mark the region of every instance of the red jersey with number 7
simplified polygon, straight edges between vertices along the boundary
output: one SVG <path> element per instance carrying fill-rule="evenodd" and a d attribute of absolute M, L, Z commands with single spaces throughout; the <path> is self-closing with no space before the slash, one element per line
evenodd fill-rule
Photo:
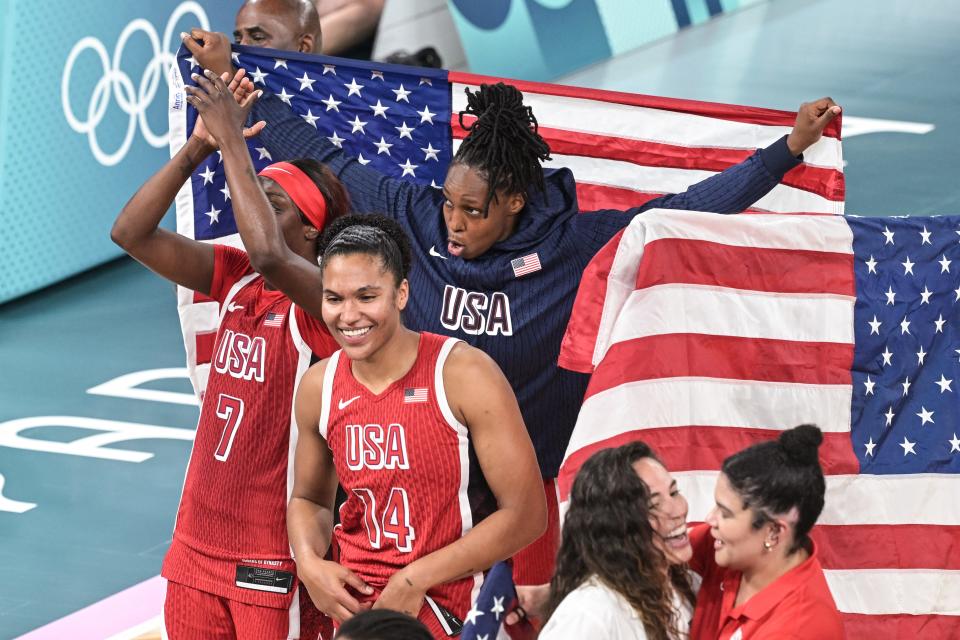
<path fill-rule="evenodd" d="M 339 510 L 340 523 L 334 531 L 340 562 L 379 592 L 395 572 L 412 562 L 459 539 L 470 530 L 479 516 L 471 506 L 470 484 L 472 471 L 476 487 L 478 468 L 471 453 L 468 429 L 453 415 L 445 394 L 442 373 L 446 359 L 458 340 L 424 332 L 420 336 L 416 361 L 410 371 L 378 395 L 373 393 L 354 378 L 350 361 L 340 350 L 332 356 L 325 371 L 319 429 L 331 450 L 339 481 L 348 498 Z M 480 574 L 431 589 L 427 595 L 462 620 L 470 606 L 473 589 L 480 587 Z"/>
<path fill-rule="evenodd" d="M 245 252 L 216 244 L 211 297 L 221 303 L 221 319 L 214 346 L 211 367 L 177 517 L 172 544 L 164 562 L 162 575 L 171 581 L 241 602 L 287 609 L 292 605 L 296 583 L 289 580 L 295 569 L 286 532 L 286 507 L 292 485 L 292 465 L 297 433 L 292 411 L 296 386 L 312 362 L 330 354 L 337 346 L 322 324 L 292 304 L 280 291 L 267 289 L 263 277 L 252 271 Z M 262 577 L 276 576 L 277 584 L 269 584 Z M 257 574 L 256 580 L 241 576 Z"/>

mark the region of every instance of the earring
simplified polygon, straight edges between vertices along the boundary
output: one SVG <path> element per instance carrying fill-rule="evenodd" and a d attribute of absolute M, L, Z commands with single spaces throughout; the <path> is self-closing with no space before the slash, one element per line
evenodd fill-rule
<path fill-rule="evenodd" d="M 765 541 L 763 544 L 764 549 L 768 552 L 772 550 L 772 546 L 769 541 Z"/>

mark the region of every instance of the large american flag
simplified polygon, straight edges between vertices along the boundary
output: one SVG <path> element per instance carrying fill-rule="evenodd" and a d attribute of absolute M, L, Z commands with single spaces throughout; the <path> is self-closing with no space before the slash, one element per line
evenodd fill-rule
<path fill-rule="evenodd" d="M 829 585 L 852 638 L 954 638 L 960 634 L 960 299 L 960 217 L 864 218 L 834 216 L 723 215 L 657 210 L 637 217 L 588 267 L 564 342 L 561 363 L 568 368 L 594 373 L 560 473 L 559 488 L 565 500 L 578 466 L 594 451 L 640 438 L 654 446 L 690 501 L 690 519 L 703 519 L 713 504 L 713 485 L 725 456 L 800 423 L 817 423 L 825 433 L 820 457 L 827 477 L 826 507 L 814 531 Z"/>
<path fill-rule="evenodd" d="M 634 207 L 662 193 L 676 192 L 738 162 L 790 131 L 795 115 L 790 112 L 680 100 L 546 84 L 506 80 L 520 87 L 554 153 L 548 167 L 571 167 L 578 181 L 578 196 L 582 210 Z M 258 86 L 277 94 L 326 138 L 387 175 L 436 186 L 442 183 L 447 167 L 464 134 L 456 114 L 467 105 L 463 89 L 499 79 L 466 74 L 234 46 L 234 64 L 245 68 Z M 783 182 L 754 206 L 758 211 L 843 213 L 844 188 L 838 120 L 830 125 L 823 140 L 806 152 L 806 163 L 787 174 Z M 223 168 L 217 155 L 202 165 L 177 197 L 178 232 L 197 239 L 239 245 Z M 218 305 L 183 289 L 178 297 L 189 367 L 198 393 L 204 388 L 218 319 Z M 180 49 L 170 102 L 171 152 L 178 150 L 191 132 L 196 115 L 179 88 L 198 68 L 185 49 Z M 255 139 L 248 144 L 257 169 L 271 162 L 270 152 Z"/>

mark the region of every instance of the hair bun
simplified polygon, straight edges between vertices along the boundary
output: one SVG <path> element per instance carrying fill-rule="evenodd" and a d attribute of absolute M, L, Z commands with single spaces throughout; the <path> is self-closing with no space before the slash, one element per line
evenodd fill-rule
<path fill-rule="evenodd" d="M 817 426 L 810 424 L 804 424 L 780 433 L 778 440 L 788 460 L 796 465 L 818 465 L 818 449 L 823 439 L 822 432 Z"/>

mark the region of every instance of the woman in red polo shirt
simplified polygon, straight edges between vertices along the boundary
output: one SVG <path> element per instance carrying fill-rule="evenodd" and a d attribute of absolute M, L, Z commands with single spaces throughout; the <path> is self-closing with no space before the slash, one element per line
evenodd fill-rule
<path fill-rule="evenodd" d="M 693 551 L 691 568 L 703 578 L 689 637 L 693 640 L 834 640 L 844 638 L 843 625 L 827 584 L 813 544 L 808 535 L 824 506 L 825 480 L 817 457 L 822 433 L 813 425 L 802 425 L 782 433 L 778 440 L 759 443 L 724 460 L 715 491 L 716 504 L 703 525 L 690 530 Z"/>

